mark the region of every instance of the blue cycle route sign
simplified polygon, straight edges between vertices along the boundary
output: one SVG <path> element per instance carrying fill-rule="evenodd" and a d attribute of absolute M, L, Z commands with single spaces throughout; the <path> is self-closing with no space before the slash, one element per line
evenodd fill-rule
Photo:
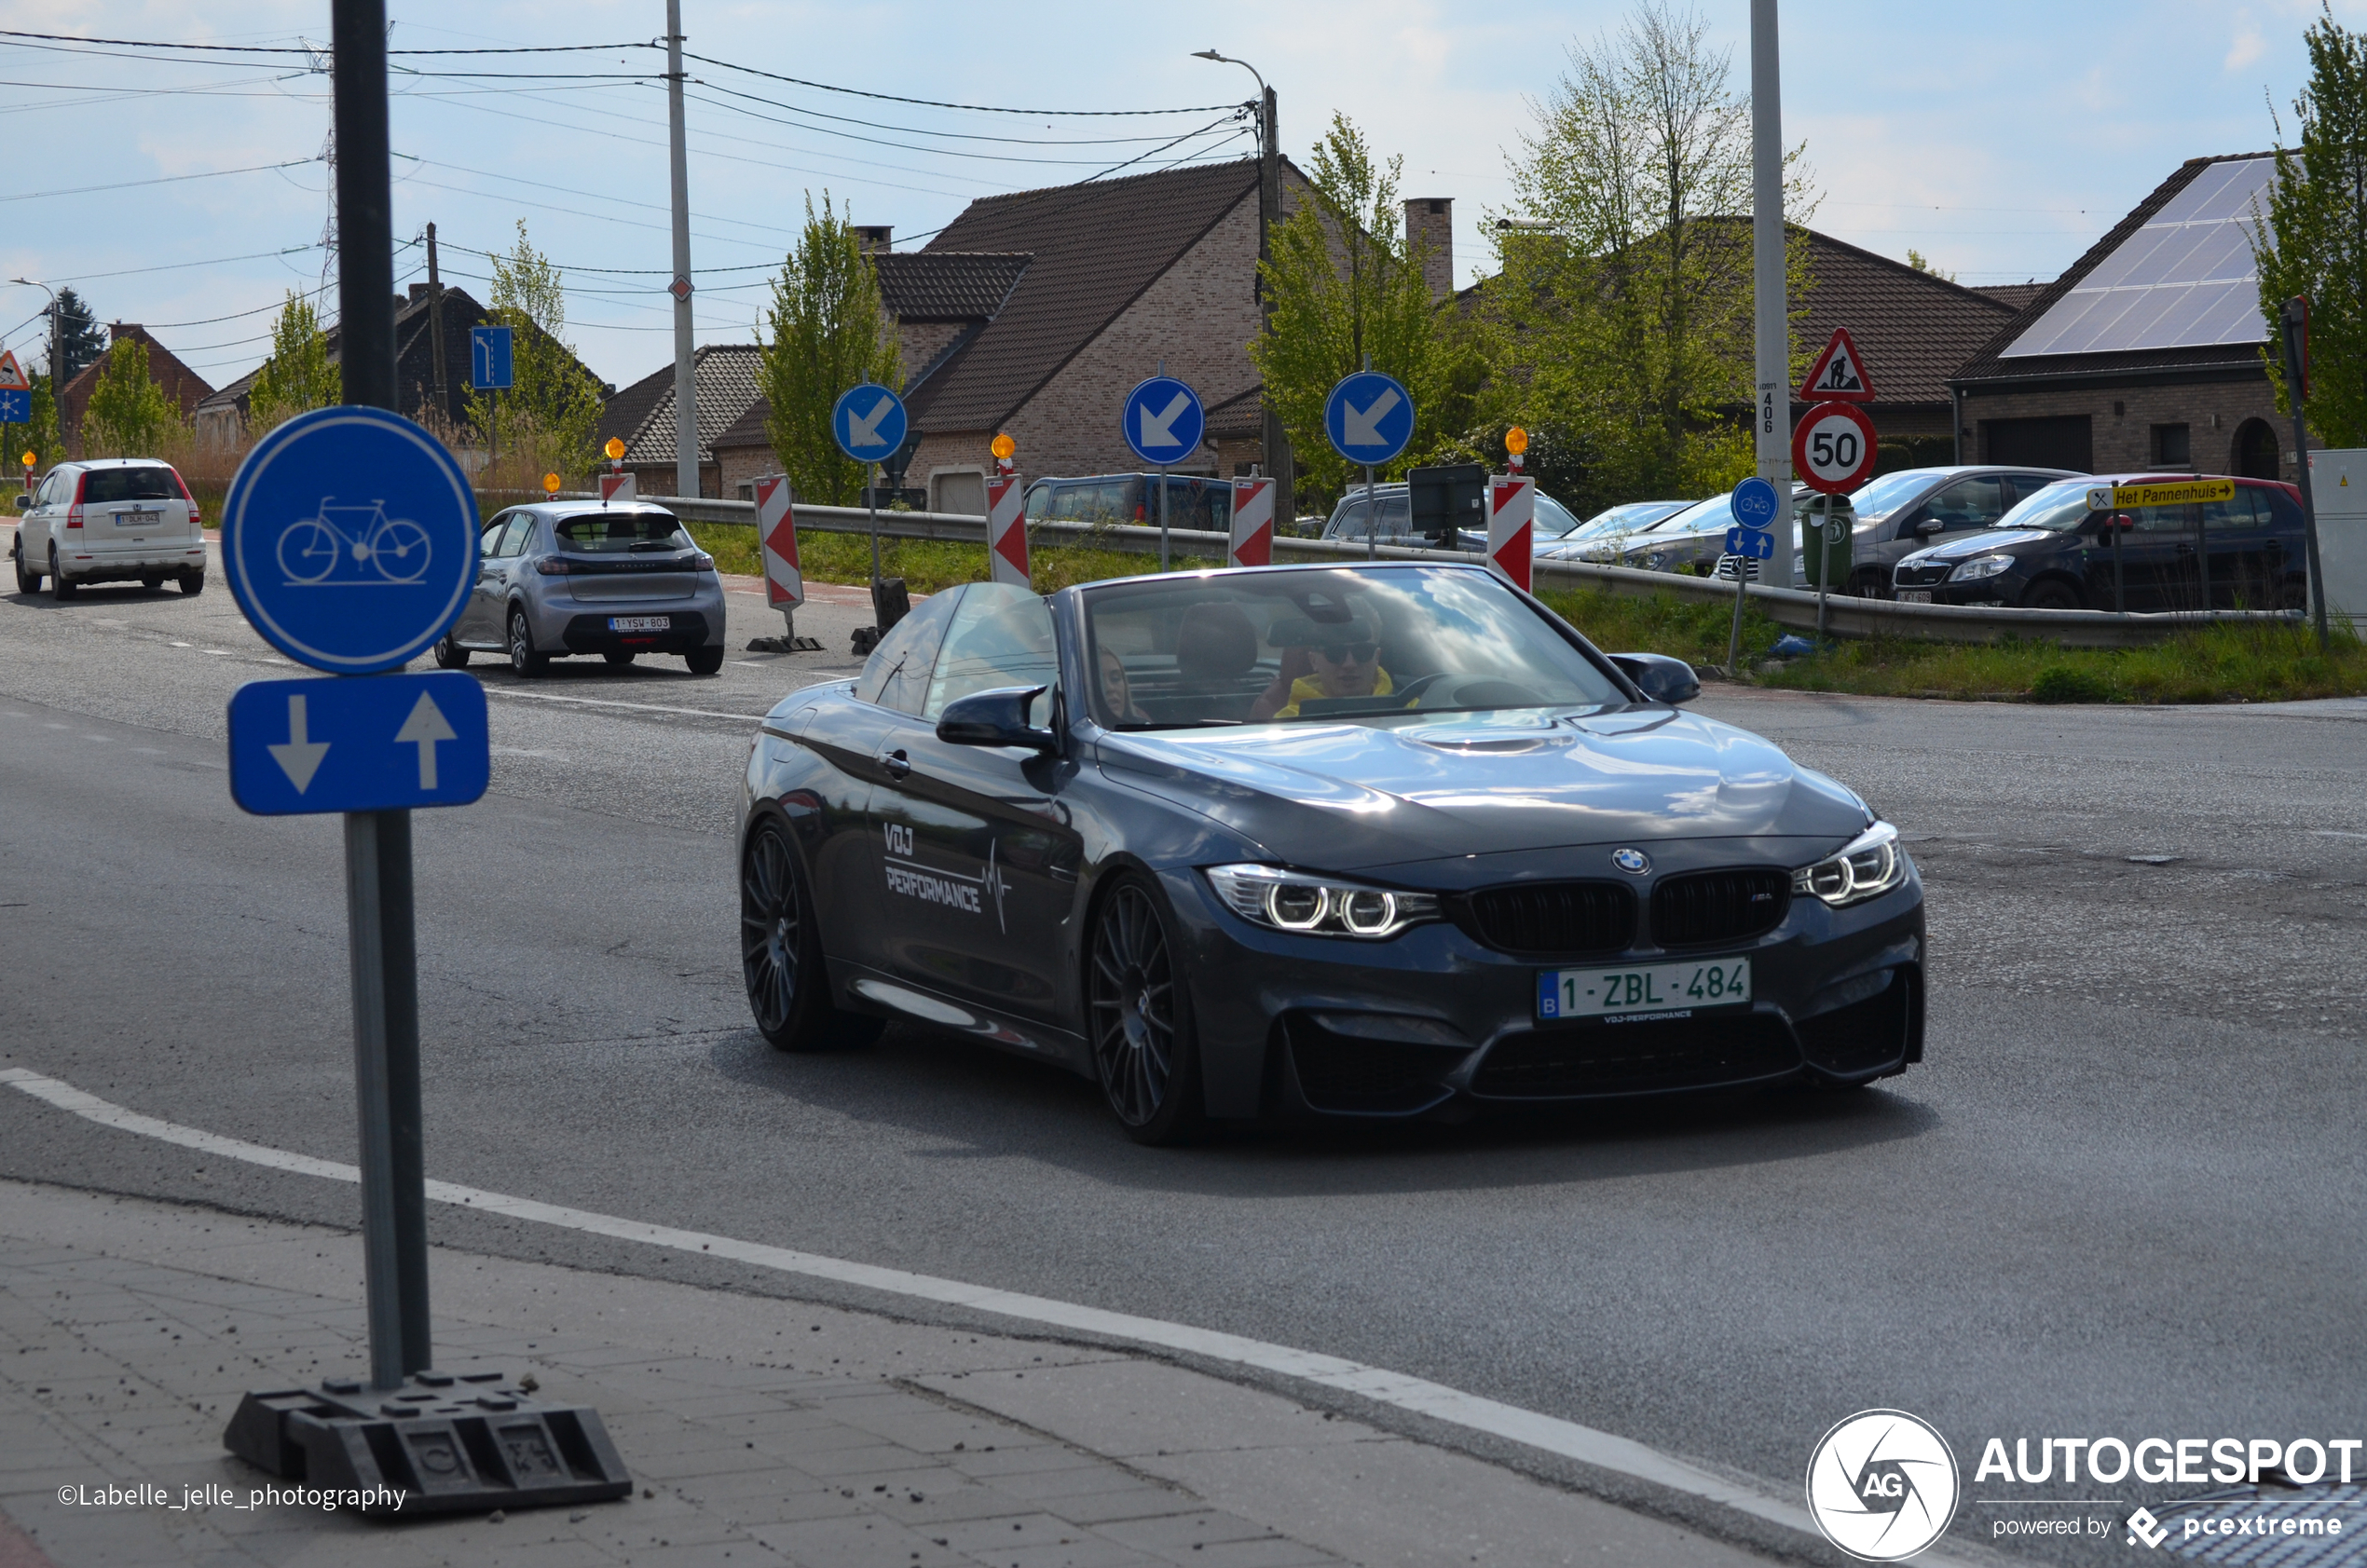
<path fill-rule="evenodd" d="M 1200 446 L 1205 431 L 1205 411 L 1195 390 L 1184 382 L 1163 375 L 1145 379 L 1129 390 L 1121 407 L 1121 430 L 1129 447 L 1145 464 L 1158 469 L 1186 461 Z"/>
<path fill-rule="evenodd" d="M 234 693 L 228 708 L 230 785 L 234 800 L 250 813 L 270 815 L 382 811 L 463 805 L 480 798 L 489 783 L 488 715 L 483 689 L 474 678 L 458 671 L 354 677 L 321 677 L 250 682 Z"/>
<path fill-rule="evenodd" d="M 1392 376 L 1367 370 L 1346 376 L 1334 388 L 1327 401 L 1325 416 L 1326 433 L 1335 450 L 1351 463 L 1370 467 L 1383 466 L 1396 458 L 1411 442 L 1415 427 L 1415 408 L 1408 390 Z"/>
<path fill-rule="evenodd" d="M 1778 513 L 1780 503 L 1773 485 L 1763 478 L 1753 476 L 1739 484 L 1730 498 L 1730 512 L 1743 527 L 1764 530 L 1771 526 Z"/>
<path fill-rule="evenodd" d="M 317 409 L 283 423 L 260 441 L 241 464 L 225 497 L 221 554 L 231 591 L 251 623 L 273 647 L 295 661 L 335 675 L 360 675 L 397 668 L 433 645 L 463 609 L 477 578 L 479 515 L 470 481 L 450 454 L 431 433 L 398 415 L 368 406 Z"/>
<path fill-rule="evenodd" d="M 842 452 L 855 460 L 865 463 L 885 462 L 901 447 L 908 430 L 908 415 L 904 404 L 895 392 L 879 385 L 866 384 L 851 389 L 841 396 L 834 406 L 831 418 L 832 432 Z"/>
<path fill-rule="evenodd" d="M 1758 560 L 1771 559 L 1773 552 L 1773 535 L 1768 531 L 1738 525 L 1726 530 L 1725 548 L 1729 554 Z"/>
<path fill-rule="evenodd" d="M 471 329 L 471 386 L 477 390 L 505 389 L 513 386 L 513 328 L 501 325 L 478 325 Z"/>

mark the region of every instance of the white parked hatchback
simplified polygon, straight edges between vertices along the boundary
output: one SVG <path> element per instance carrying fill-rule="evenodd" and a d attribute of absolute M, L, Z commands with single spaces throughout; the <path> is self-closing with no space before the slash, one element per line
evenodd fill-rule
<path fill-rule="evenodd" d="M 54 598 L 68 599 L 84 583 L 139 580 L 153 589 L 172 578 L 185 594 L 198 594 L 204 586 L 206 562 L 199 511 L 178 470 L 159 459 L 115 458 L 59 464 L 32 495 L 19 494 L 16 503 L 21 513 L 12 553 L 19 591 L 36 593 L 46 577 Z"/>

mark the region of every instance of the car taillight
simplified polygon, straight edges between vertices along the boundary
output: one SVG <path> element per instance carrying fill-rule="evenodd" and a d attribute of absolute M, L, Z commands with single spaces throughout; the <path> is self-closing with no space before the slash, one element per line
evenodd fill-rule
<path fill-rule="evenodd" d="M 562 557 L 551 556 L 542 558 L 537 565 L 537 570 L 540 575 L 556 576 L 571 575 L 571 567 L 568 562 Z"/>
<path fill-rule="evenodd" d="M 82 506 L 78 503 L 70 507 L 66 514 L 65 526 L 70 530 L 76 530 L 84 528 L 84 514 Z"/>
<path fill-rule="evenodd" d="M 188 509 L 188 519 L 191 526 L 201 529 L 203 525 L 200 511 L 184 478 L 179 474 L 177 470 L 171 470 Z"/>

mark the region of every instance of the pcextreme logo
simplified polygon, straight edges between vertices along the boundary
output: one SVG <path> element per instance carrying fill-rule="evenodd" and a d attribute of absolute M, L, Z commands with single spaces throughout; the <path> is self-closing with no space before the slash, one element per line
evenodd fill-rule
<path fill-rule="evenodd" d="M 1951 1450 L 1935 1427 L 1910 1413 L 1893 1410 L 1872 1410 L 1854 1414 L 1834 1425 L 1814 1447 L 1807 1471 L 1806 1491 L 1810 1512 L 1826 1536 L 1842 1551 L 1862 1561 L 1886 1562 L 1913 1557 L 1938 1539 L 1952 1520 L 1960 1496 L 1959 1473 Z"/>

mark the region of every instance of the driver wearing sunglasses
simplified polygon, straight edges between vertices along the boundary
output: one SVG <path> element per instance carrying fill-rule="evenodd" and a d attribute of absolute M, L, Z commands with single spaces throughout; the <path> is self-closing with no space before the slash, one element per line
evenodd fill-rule
<path fill-rule="evenodd" d="M 1371 625 L 1360 619 L 1337 625 L 1319 625 L 1309 620 L 1275 627 L 1269 638 L 1288 649 L 1280 676 L 1252 709 L 1252 722 L 1267 718 L 1291 719 L 1300 716 L 1300 703 L 1306 700 L 1388 696 L 1394 690 L 1389 675 L 1379 662 L 1379 647 Z"/>

